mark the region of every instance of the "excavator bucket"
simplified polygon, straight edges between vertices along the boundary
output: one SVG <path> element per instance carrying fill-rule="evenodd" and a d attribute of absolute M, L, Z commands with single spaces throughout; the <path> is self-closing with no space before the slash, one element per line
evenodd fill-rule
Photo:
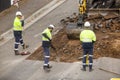
<path fill-rule="evenodd" d="M 79 39 L 79 35 L 82 30 L 82 26 L 80 26 L 78 27 L 77 23 L 68 23 L 66 27 L 66 32 L 69 39 Z"/>
<path fill-rule="evenodd" d="M 109 20 L 116 17 L 116 16 L 107 16 L 107 19 L 105 16 L 112 12 L 113 13 L 118 14 L 117 17 L 118 17 L 119 14 L 120 16 L 120 1 L 118 0 L 80 0 L 79 3 L 79 12 L 77 16 L 75 14 L 74 16 L 76 17 L 71 18 L 70 16 L 68 20 L 68 17 L 66 21 L 67 23 L 66 28 L 66 32 L 69 39 L 79 39 L 80 32 L 84 29 L 84 25 L 83 27 L 84 22 L 88 20 L 89 22 L 89 19 L 93 19 L 93 20 L 91 20 L 95 22 L 90 22 L 91 24 L 91 29 L 93 30 L 95 26 L 95 25 L 99 25 L 101 24 L 94 20 L 95 18 L 96 16 L 92 18 L 89 16 L 94 15 L 98 15 L 97 17 L 97 19 L 99 15 L 100 18 L 98 18 L 102 20 L 100 21 L 105 20 Z M 86 4 L 86 5 L 84 4 L 85 2 Z"/>
<path fill-rule="evenodd" d="M 66 27 L 66 32 L 69 39 L 75 39 L 73 40 L 78 39 L 79 39 L 79 36 L 82 30 L 84 30 L 84 26 L 83 25 L 79 26 L 78 27 L 78 23 L 68 23 Z M 93 30 L 93 26 L 91 26 L 90 29 Z"/>

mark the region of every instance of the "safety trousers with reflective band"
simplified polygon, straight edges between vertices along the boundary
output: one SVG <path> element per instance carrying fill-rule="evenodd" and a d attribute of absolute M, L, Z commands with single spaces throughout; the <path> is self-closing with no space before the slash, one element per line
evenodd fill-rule
<path fill-rule="evenodd" d="M 82 48 L 85 49 L 93 49 L 93 43 L 91 42 L 83 42 L 82 44 Z"/>
<path fill-rule="evenodd" d="M 86 64 L 87 66 L 86 62 L 87 54 L 89 55 L 89 59 L 88 57 L 89 61 L 89 68 L 92 69 L 93 59 L 93 49 L 83 49 L 83 68 L 86 68 Z"/>
<path fill-rule="evenodd" d="M 22 31 L 14 31 L 15 44 L 14 46 L 15 50 L 18 50 L 19 44 L 24 45 L 24 43 L 22 37 Z"/>
<path fill-rule="evenodd" d="M 43 47 L 44 51 L 44 66 L 48 66 L 49 65 L 49 61 L 50 55 L 49 47 Z"/>

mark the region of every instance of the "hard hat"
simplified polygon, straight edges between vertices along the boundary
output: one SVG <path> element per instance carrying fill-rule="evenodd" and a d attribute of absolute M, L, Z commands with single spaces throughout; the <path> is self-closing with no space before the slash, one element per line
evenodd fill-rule
<path fill-rule="evenodd" d="M 49 28 L 53 28 L 54 30 L 55 26 L 51 24 L 50 23 Z"/>
<path fill-rule="evenodd" d="M 19 11 L 17 11 L 16 14 L 16 16 L 21 15 L 22 17 L 22 13 Z"/>
<path fill-rule="evenodd" d="M 84 24 L 85 27 L 90 27 L 90 22 L 86 21 Z"/>

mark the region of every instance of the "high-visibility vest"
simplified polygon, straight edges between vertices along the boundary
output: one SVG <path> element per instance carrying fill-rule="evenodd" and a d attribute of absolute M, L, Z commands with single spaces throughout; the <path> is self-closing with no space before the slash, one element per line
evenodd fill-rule
<path fill-rule="evenodd" d="M 96 41 L 96 37 L 94 32 L 91 30 L 83 30 L 80 34 L 80 41 L 85 42 L 89 42 Z"/>
<path fill-rule="evenodd" d="M 23 29 L 22 24 L 19 18 L 17 17 L 16 17 L 13 24 L 14 27 L 13 28 L 14 31 L 22 31 Z"/>
<path fill-rule="evenodd" d="M 46 29 L 41 33 L 44 34 L 44 33 L 51 39 L 52 39 L 52 35 L 50 31 L 50 29 L 46 28 L 48 29 Z M 43 36 L 42 37 L 42 41 L 50 41 L 48 39 Z"/>

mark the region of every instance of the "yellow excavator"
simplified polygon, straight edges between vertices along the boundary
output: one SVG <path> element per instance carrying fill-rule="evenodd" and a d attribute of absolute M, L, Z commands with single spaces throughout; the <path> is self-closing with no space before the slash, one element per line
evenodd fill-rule
<path fill-rule="evenodd" d="M 76 39 L 77 38 L 78 39 L 79 38 L 79 34 L 81 31 L 83 27 L 85 17 L 87 16 L 87 0 L 79 0 L 79 7 L 78 11 L 79 9 L 78 21 L 76 22 L 72 22 L 74 23 L 70 22 L 68 23 L 66 27 L 66 30 L 68 38 L 72 39 Z"/>
<path fill-rule="evenodd" d="M 79 38 L 79 35 L 83 27 L 85 17 L 87 16 L 87 0 L 79 0 L 79 17 L 77 23 L 68 23 L 66 28 L 67 32 L 66 30 L 67 34 L 67 35 L 70 39 L 73 38 L 71 39 Z M 87 54 L 86 63 L 88 66 L 89 64 L 89 59 L 88 61 L 89 58 Z"/>
<path fill-rule="evenodd" d="M 79 0 L 79 18 L 77 24 L 77 26 L 82 26 L 85 18 L 86 15 L 87 17 L 87 0 Z"/>

